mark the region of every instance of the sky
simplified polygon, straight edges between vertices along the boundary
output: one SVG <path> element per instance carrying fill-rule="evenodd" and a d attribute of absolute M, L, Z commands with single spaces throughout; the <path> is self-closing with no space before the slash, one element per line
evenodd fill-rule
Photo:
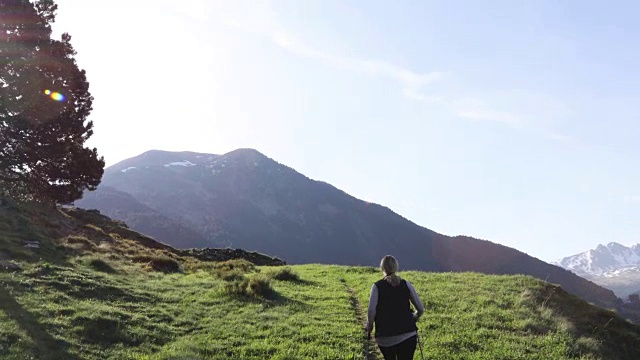
<path fill-rule="evenodd" d="M 94 100 L 94 135 L 88 145 L 97 147 L 108 166 L 151 149 L 222 154 L 238 148 L 252 148 L 316 180 L 323 180 L 361 199 L 383 205 L 422 226 L 447 235 L 468 235 L 512 247 L 548 262 L 615 241 L 628 246 L 640 242 L 640 168 L 636 162 L 640 149 L 640 69 L 640 22 L 636 22 L 640 1 L 551 1 L 377 1 L 307 0 L 303 1 L 119 0 L 105 1 L 57 0 L 59 7 L 53 33 L 69 32 L 79 66 L 86 70 Z"/>

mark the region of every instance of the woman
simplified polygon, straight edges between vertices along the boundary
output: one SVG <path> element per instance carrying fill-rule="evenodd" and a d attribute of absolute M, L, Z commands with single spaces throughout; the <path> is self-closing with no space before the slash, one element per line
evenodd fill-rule
<path fill-rule="evenodd" d="M 385 360 L 412 360 L 417 344 L 417 330 L 416 321 L 424 312 L 424 307 L 411 283 L 402 279 L 397 275 L 398 267 L 398 262 L 393 256 L 387 255 L 382 259 L 380 267 L 385 277 L 372 285 L 368 311 L 367 333 L 371 333 L 375 324 L 375 339 Z M 410 302 L 417 311 L 411 312 Z"/>

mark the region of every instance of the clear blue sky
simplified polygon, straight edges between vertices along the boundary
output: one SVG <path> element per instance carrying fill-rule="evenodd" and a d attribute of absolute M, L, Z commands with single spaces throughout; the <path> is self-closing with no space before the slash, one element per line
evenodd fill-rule
<path fill-rule="evenodd" d="M 95 100 L 93 116 L 96 132 L 92 142 L 110 165 L 150 149 L 181 150 L 221 153 L 249 146 L 315 179 L 326 181 L 359 198 L 384 205 L 423 226 L 448 235 L 468 235 L 511 246 L 548 262 L 614 241 L 627 245 L 640 242 L 640 168 L 638 164 L 640 125 L 640 46 L 639 2 L 553 1 L 292 1 L 255 2 L 196 0 L 94 1 L 60 0 L 55 32 L 70 32 L 80 66 L 86 69 Z"/>

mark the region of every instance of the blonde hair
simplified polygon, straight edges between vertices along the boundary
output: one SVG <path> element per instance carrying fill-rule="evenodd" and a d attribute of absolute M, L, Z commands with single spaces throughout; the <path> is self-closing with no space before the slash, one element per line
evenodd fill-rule
<path fill-rule="evenodd" d="M 396 274 L 399 268 L 399 264 L 397 260 L 391 255 L 387 255 L 381 260 L 380 267 L 383 272 L 385 276 L 384 278 L 390 285 L 394 286 L 398 286 L 401 282 L 401 278 Z"/>

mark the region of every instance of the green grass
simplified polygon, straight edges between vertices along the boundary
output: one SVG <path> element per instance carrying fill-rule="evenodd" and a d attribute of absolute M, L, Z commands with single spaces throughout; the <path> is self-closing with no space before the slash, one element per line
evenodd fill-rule
<path fill-rule="evenodd" d="M 366 345 L 362 324 L 362 310 L 366 311 L 370 286 L 381 277 L 375 268 L 310 265 L 272 268 L 255 266 L 244 261 L 209 263 L 178 255 L 91 213 L 56 212 L 45 216 L 38 209 L 20 208 L 12 213 L 0 208 L 0 250 L 21 266 L 22 271 L 0 274 L 0 359 L 362 359 Z M 439 273 L 408 272 L 400 274 L 414 284 L 428 310 L 418 323 L 426 359 L 640 359 L 640 328 L 621 319 L 611 312 L 594 307 L 554 286 L 526 276 L 495 276 L 472 273 Z M 21 243 L 37 236 L 43 243 L 42 249 L 25 249 Z M 229 286 L 237 286 L 242 290 L 230 291 Z"/>
<path fill-rule="evenodd" d="M 342 284 L 327 275 L 306 283 L 271 280 L 272 294 L 266 298 L 232 296 L 223 290 L 225 281 L 204 271 L 188 274 L 169 274 L 150 272 L 125 263 L 113 274 L 96 272 L 82 258 L 68 268 L 45 264 L 33 264 L 20 275 L 0 274 L 0 300 L 4 311 L 0 316 L 0 357 L 8 359 L 44 358 L 131 359 L 203 358 L 210 359 L 355 359 L 360 352 L 361 328 L 354 317 Z"/>
<path fill-rule="evenodd" d="M 415 286 L 427 310 L 418 323 L 426 357 L 436 359 L 640 359 L 640 332 L 638 327 L 618 317 L 615 313 L 597 308 L 565 292 L 559 287 L 525 276 L 500 276 L 471 273 L 439 273 L 406 272 L 401 274 Z M 347 268 L 344 273 L 348 283 L 354 287 L 361 302 L 366 305 L 371 284 L 380 278 L 380 274 L 368 272 L 376 270 L 369 268 Z"/>
<path fill-rule="evenodd" d="M 115 273 L 96 272 L 83 258 L 77 258 L 67 267 L 38 263 L 26 266 L 21 274 L 0 274 L 0 299 L 4 312 L 0 312 L 0 359 L 52 358 L 117 359 L 353 359 L 362 357 L 364 343 L 360 322 L 349 299 L 348 286 L 354 289 L 360 302 L 366 307 L 370 285 L 380 276 L 369 269 L 319 265 L 293 266 L 301 280 L 295 282 L 271 280 L 272 296 L 265 298 L 231 296 L 223 290 L 225 281 L 206 271 L 176 274 L 150 272 L 134 264 L 119 263 Z M 408 273 L 402 274 L 415 285 L 428 310 L 419 323 L 426 358 L 439 359 L 634 359 L 639 353 L 634 348 L 640 339 L 638 328 L 602 310 L 597 310 L 552 286 L 528 277 L 492 276 L 469 273 L 457 274 Z M 570 314 L 561 315 L 559 304 L 575 301 L 578 319 L 572 319 Z M 268 273 L 271 269 L 259 268 L 260 273 Z"/>

